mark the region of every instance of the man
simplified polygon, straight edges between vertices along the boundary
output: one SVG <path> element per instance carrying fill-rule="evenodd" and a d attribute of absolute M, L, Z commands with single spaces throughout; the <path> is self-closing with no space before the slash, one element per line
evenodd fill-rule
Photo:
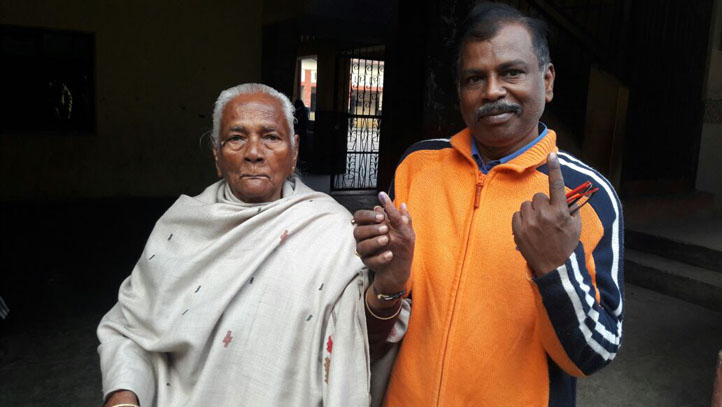
<path fill-rule="evenodd" d="M 310 143 L 309 136 L 310 114 L 309 110 L 301 99 L 297 99 L 294 103 L 295 108 L 294 113 L 295 123 L 294 130 L 299 139 L 299 157 L 301 157 L 301 161 L 308 160 L 309 148 L 312 144 Z"/>
<path fill-rule="evenodd" d="M 98 328 L 105 407 L 158 406 L 370 406 L 370 359 L 377 354 L 369 347 L 368 336 L 377 337 L 374 332 L 391 329 L 399 312 L 406 321 L 409 312 L 401 312 L 403 304 L 392 310 L 374 297 L 365 304 L 362 295 L 368 283 L 363 265 L 355 255 L 350 213 L 327 195 L 308 189 L 294 173 L 298 154 L 298 136 L 293 134 L 293 106 L 284 95 L 262 84 L 244 84 L 220 92 L 213 116 L 212 148 L 220 179 L 196 197 L 181 196 L 157 223 L 135 268 L 120 288 L 118 303 L 105 315 Z M 403 336 L 404 326 L 397 326 L 397 337 Z M 373 378 L 383 384 L 383 375 Z M 366 321 L 367 313 L 377 319 Z"/>
<path fill-rule="evenodd" d="M 621 339 L 623 285 L 622 270 L 623 228 L 621 206 L 612 186 L 598 173 L 570 155 L 557 151 L 555 133 L 539 122 L 546 103 L 552 101 L 555 70 L 550 61 L 543 24 L 501 3 L 480 3 L 473 9 L 461 31 L 458 64 L 460 109 L 467 127 L 449 140 L 430 140 L 415 144 L 405 154 L 397 168 L 390 195 L 413 215 L 416 243 L 410 279 L 401 274 L 396 284 L 384 287 L 387 292 L 408 292 L 413 301 L 413 312 L 395 364 L 384 404 L 388 406 L 573 406 L 575 402 L 575 378 L 587 375 L 608 364 L 616 355 Z M 377 210 L 355 213 L 357 249 L 369 268 L 384 270 L 396 260 L 379 258 L 389 244 L 400 242 L 392 232 L 383 233 L 379 229 L 397 231 Z M 584 205 L 567 206 L 566 192 L 589 180 L 599 191 Z"/>

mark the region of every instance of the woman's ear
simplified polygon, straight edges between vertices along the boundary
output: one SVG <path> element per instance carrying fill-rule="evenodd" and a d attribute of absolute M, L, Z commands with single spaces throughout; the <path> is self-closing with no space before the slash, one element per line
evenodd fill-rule
<path fill-rule="evenodd" d="M 294 143 L 293 162 L 293 166 L 295 170 L 295 166 L 296 168 L 298 158 L 300 142 L 300 138 L 298 134 L 296 134 L 292 137 L 294 137 Z"/>
<path fill-rule="evenodd" d="M 214 157 L 214 161 L 217 172 L 218 177 L 221 178 L 223 177 L 222 172 L 219 165 L 219 152 L 217 148 L 213 148 L 212 150 Z"/>

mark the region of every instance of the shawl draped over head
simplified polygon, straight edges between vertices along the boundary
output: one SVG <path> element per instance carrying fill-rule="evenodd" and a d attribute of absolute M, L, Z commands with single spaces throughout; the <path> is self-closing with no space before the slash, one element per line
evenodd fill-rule
<path fill-rule="evenodd" d="M 234 197 L 225 181 L 216 182 L 196 197 L 183 196 L 159 219 L 132 274 L 122 283 L 117 304 L 103 317 L 98 330 L 104 396 L 120 388 L 134 391 L 143 406 L 368 406 L 370 402 L 369 354 L 363 297 L 368 280 L 364 266 L 356 255 L 350 213 L 327 195 L 314 191 L 296 179 L 285 182 L 281 200 L 260 204 L 246 204 Z"/>

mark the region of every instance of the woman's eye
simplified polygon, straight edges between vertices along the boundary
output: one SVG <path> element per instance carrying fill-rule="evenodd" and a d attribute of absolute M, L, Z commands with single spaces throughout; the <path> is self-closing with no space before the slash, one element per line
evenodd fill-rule
<path fill-rule="evenodd" d="M 228 144 L 236 146 L 240 146 L 244 144 L 245 139 L 239 135 L 233 135 L 229 137 L 222 143 L 224 144 Z"/>

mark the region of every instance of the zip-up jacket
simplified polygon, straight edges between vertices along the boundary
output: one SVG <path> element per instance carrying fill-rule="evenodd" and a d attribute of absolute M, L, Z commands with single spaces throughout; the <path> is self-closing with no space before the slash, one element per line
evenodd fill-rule
<path fill-rule="evenodd" d="M 398 166 L 390 192 L 396 203 L 407 202 L 416 232 L 416 244 L 411 278 L 408 287 L 413 303 L 409 327 L 397 357 L 384 405 L 393 407 L 410 406 L 574 406 L 576 377 L 588 375 L 609 363 L 617 353 L 621 342 L 623 310 L 623 221 L 621 204 L 612 186 L 602 175 L 563 151 L 558 153 L 567 192 L 588 180 L 600 189 L 581 210 L 582 230 L 579 244 L 565 263 L 543 277 L 536 278 L 514 243 L 511 226 L 513 213 L 537 192 L 549 193 L 547 155 L 556 149 L 556 135 L 552 130 L 528 150 L 506 163 L 494 166 L 486 175 L 481 172 L 471 155 L 471 132 L 467 129 L 450 138 L 421 141 L 409 148 Z"/>

